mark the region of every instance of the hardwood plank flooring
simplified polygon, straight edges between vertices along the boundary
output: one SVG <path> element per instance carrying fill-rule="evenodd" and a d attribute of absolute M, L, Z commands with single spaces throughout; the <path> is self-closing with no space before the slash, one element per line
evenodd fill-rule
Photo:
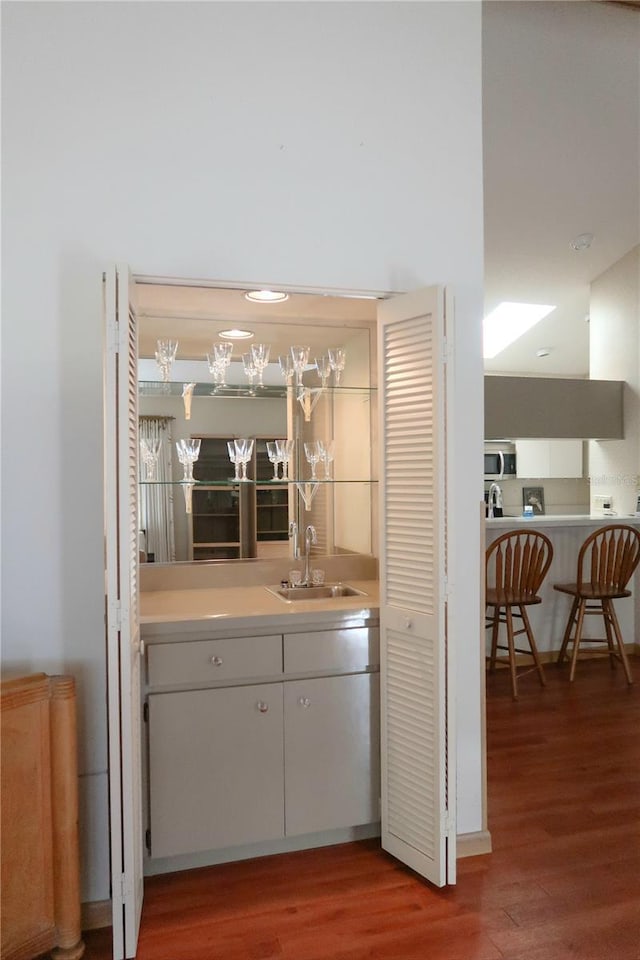
<path fill-rule="evenodd" d="M 568 684 L 566 669 L 548 665 L 545 689 L 530 675 L 519 684 L 520 701 L 511 700 L 508 672 L 501 670 L 487 678 L 487 714 L 489 823 L 494 845 L 493 854 L 459 861 L 457 886 L 438 891 L 387 855 L 374 840 L 153 877 L 146 881 L 138 960 L 472 960 L 640 960 L 640 660 L 632 658 L 638 684 L 628 688 L 621 670 L 611 670 L 604 660 L 580 663 L 575 684 Z M 109 929 L 86 933 L 87 960 L 109 960 L 111 948 Z"/>

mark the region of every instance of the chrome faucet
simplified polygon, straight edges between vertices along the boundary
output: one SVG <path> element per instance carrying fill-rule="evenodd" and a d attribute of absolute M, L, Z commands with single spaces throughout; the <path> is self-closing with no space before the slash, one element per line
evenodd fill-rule
<path fill-rule="evenodd" d="M 502 508 L 503 504 L 503 499 L 501 487 L 498 483 L 492 482 L 489 488 L 488 495 L 488 511 L 487 515 L 488 519 L 493 519 L 495 515 L 495 508 Z"/>
<path fill-rule="evenodd" d="M 312 544 L 317 544 L 317 534 L 314 525 L 308 525 L 305 530 L 304 545 L 304 571 L 301 586 L 308 586 L 312 583 L 312 578 L 310 566 L 310 553 Z"/>

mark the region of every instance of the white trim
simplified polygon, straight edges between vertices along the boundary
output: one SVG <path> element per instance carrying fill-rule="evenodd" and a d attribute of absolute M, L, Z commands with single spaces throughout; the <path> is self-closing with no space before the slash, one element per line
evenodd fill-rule
<path fill-rule="evenodd" d="M 153 276 L 140 274 L 135 274 L 133 278 L 137 284 L 149 284 L 173 286 L 187 286 L 204 288 L 238 290 L 250 290 L 262 287 L 280 290 L 291 294 L 322 295 L 348 299 L 362 298 L 375 300 L 386 299 L 397 295 L 402 291 L 381 291 L 324 287 L 315 287 L 285 283 L 213 280 L 209 279 L 191 279 Z"/>

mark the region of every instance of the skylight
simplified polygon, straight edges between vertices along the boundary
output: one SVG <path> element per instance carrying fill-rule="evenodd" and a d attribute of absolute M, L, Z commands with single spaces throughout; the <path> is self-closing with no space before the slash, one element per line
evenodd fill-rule
<path fill-rule="evenodd" d="M 512 302 L 501 302 L 484 320 L 484 348 L 483 353 L 484 359 L 492 359 L 555 309 L 555 305 L 532 304 Z"/>

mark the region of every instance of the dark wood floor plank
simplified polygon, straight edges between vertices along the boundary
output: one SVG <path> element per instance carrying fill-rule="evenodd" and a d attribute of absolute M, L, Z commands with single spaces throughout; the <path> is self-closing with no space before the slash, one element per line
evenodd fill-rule
<path fill-rule="evenodd" d="M 548 665 L 546 688 L 526 678 L 519 686 L 520 700 L 513 703 L 508 675 L 497 671 L 487 682 L 489 824 L 495 853 L 458 862 L 458 885 L 438 891 L 382 851 L 374 840 L 147 878 L 138 960 L 640 960 L 640 684 L 628 687 L 620 671 L 610 671 L 606 662 L 581 663 L 575 683 L 568 685 L 566 671 Z M 110 960 L 110 931 L 87 931 L 87 960 Z M 635 673 L 640 679 L 640 663 L 634 658 Z"/>

